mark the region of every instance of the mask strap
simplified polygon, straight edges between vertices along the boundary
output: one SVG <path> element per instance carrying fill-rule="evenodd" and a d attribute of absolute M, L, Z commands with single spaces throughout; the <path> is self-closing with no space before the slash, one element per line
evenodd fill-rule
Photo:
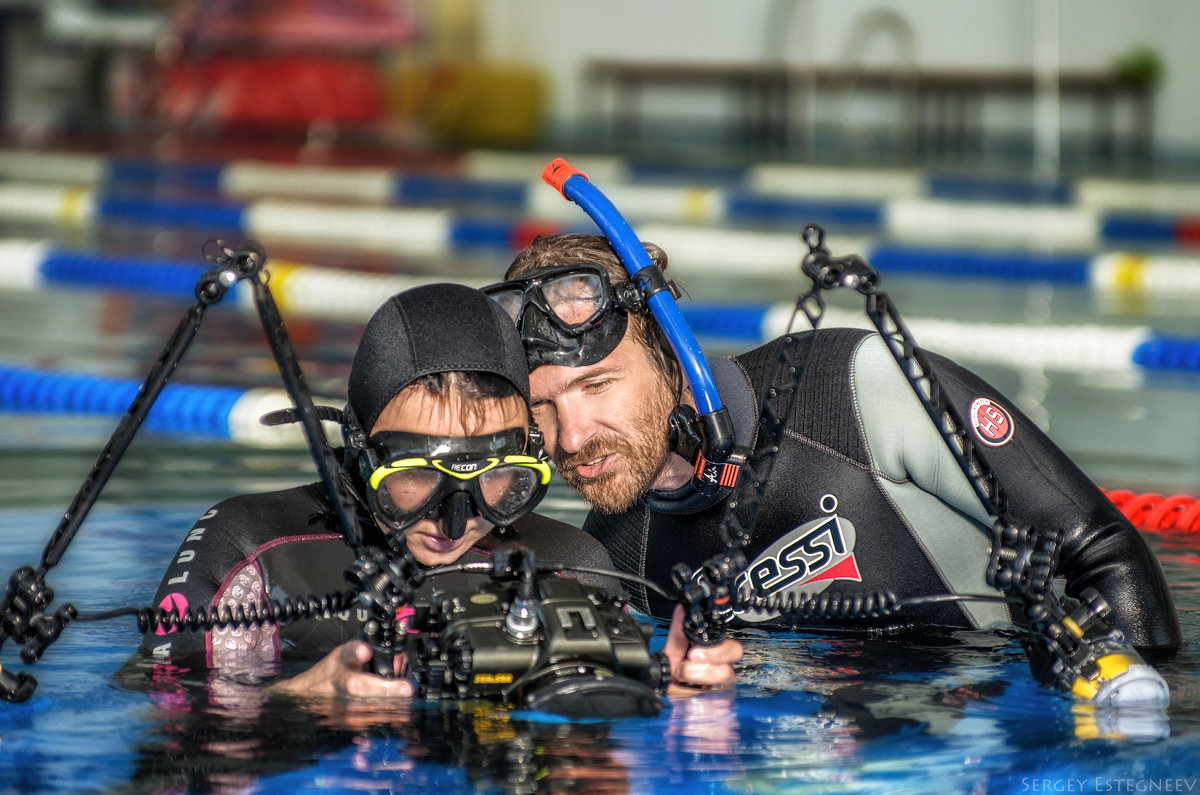
<path fill-rule="evenodd" d="M 357 473 L 367 491 L 370 491 L 368 483 L 371 475 L 380 464 L 378 458 L 367 442 L 367 436 L 351 407 L 348 403 L 344 411 L 343 434 L 344 451 L 343 458 L 345 470 Z"/>
<path fill-rule="evenodd" d="M 548 461 L 548 457 L 545 452 L 544 447 L 544 437 L 532 416 L 532 412 L 530 412 L 528 429 L 527 434 L 527 450 L 526 454 L 536 458 L 540 461 Z"/>

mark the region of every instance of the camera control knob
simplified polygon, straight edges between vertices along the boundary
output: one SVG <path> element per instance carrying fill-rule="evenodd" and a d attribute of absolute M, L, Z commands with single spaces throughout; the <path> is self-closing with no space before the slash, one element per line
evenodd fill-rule
<path fill-rule="evenodd" d="M 538 628 L 539 624 L 534 600 L 517 596 L 513 601 L 507 613 L 505 621 L 505 633 L 514 640 L 523 641 L 531 639 Z"/>

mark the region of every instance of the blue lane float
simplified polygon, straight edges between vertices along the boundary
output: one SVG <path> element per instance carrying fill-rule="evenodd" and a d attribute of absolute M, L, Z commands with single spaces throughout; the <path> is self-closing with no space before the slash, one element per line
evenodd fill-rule
<path fill-rule="evenodd" d="M 1075 187 L 1072 181 L 1014 177 L 986 177 L 966 176 L 943 173 L 935 173 L 928 176 L 926 182 L 926 195 L 936 198 L 970 201 L 996 201 L 1009 203 L 1069 205 L 1076 201 Z"/>
<path fill-rule="evenodd" d="M 0 367 L 0 409 L 11 412 L 61 414 L 120 415 L 130 406 L 142 385 L 141 381 L 113 379 L 88 375 L 46 372 Z M 145 427 L 155 430 L 220 439 L 231 439 L 231 433 L 228 420 L 234 405 L 247 390 L 195 385 L 167 385 L 146 418 Z"/>
<path fill-rule="evenodd" d="M 522 210 L 528 206 L 529 182 L 502 180 L 490 180 L 430 175 L 409 174 L 394 177 L 394 190 L 393 195 L 395 203 L 427 206 L 459 205 L 493 207 L 503 209 Z"/>
<path fill-rule="evenodd" d="M 144 428 L 158 432 L 200 439 L 221 440 L 257 446 L 282 447 L 303 447 L 304 439 L 296 426 L 263 426 L 257 421 L 263 414 L 293 405 L 284 389 L 250 389 L 217 385 L 167 384 L 146 417 Z M 54 415 L 120 416 L 128 409 L 144 384 L 141 380 L 113 378 L 90 374 L 56 372 L 0 365 L 0 412 Z M 345 399 L 321 398 L 315 402 L 336 406 L 343 404 Z M 335 424 L 326 424 L 326 433 L 341 433 Z"/>
<path fill-rule="evenodd" d="M 38 272 L 45 283 L 66 286 L 92 286 L 183 297 L 194 296 L 196 284 L 208 267 L 190 262 L 161 259 L 137 259 L 122 255 L 110 255 L 50 248 L 38 266 Z"/>
<path fill-rule="evenodd" d="M 993 279 L 1022 282 L 1042 282 L 1083 285 L 1091 282 L 1092 257 L 1080 255 L 1061 255 L 1039 252 L 973 250 L 964 248 L 937 249 L 881 244 L 871 247 L 870 258 L 871 264 L 883 273 L 901 273 Z"/>
<path fill-rule="evenodd" d="M 1125 241 L 1136 241 L 1165 244 L 1175 240 L 1176 231 L 1174 222 L 1166 218 L 1142 214 L 1118 214 L 1109 217 L 1104 222 L 1102 233 L 1106 238 Z"/>
<path fill-rule="evenodd" d="M 97 220 L 104 222 L 116 221 L 165 227 L 196 227 L 221 230 L 243 230 L 245 225 L 243 215 L 246 209 L 245 203 L 218 201 L 176 200 L 152 196 L 135 196 L 101 193 L 95 199 L 95 215 Z"/>
<path fill-rule="evenodd" d="M 1196 373 L 1200 372 L 1200 340 L 1165 336 L 1158 336 L 1139 345 L 1133 352 L 1133 361 L 1140 366 L 1150 370 Z"/>
<path fill-rule="evenodd" d="M 799 219 L 805 219 L 804 223 L 814 223 L 835 228 L 863 229 L 874 231 L 882 230 L 885 220 L 885 203 L 880 201 L 854 200 L 839 201 L 756 195 L 743 192 L 735 192 L 725 196 L 724 220 L 733 223 L 739 222 L 796 224 Z"/>
<path fill-rule="evenodd" d="M 104 182 L 116 185 L 168 186 L 207 190 L 219 190 L 224 166 L 210 163 L 165 163 L 154 159 L 112 157 L 105 160 L 102 170 Z"/>

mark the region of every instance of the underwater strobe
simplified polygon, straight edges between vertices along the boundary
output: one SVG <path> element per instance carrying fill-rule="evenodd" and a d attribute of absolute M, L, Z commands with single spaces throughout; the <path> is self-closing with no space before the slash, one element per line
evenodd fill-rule
<path fill-rule="evenodd" d="M 465 571 L 487 571 L 492 578 L 471 590 L 435 588 L 428 605 L 418 605 L 408 627 L 407 657 L 421 697 L 433 699 L 497 699 L 512 706 L 579 717 L 613 717 L 657 714 L 661 708 L 661 694 L 671 678 L 666 655 L 648 652 L 650 624 L 640 624 L 625 612 L 623 602 L 554 572 L 536 567 L 533 551 L 517 549 L 494 553 L 493 561 L 445 567 Z"/>
<path fill-rule="evenodd" d="M 1170 700 L 1170 688 L 1158 672 L 1144 660 L 1122 632 L 1105 621 L 1111 606 L 1095 588 L 1084 588 L 1077 603 L 1059 594 L 1052 582 L 1058 566 L 1060 535 L 1056 529 L 1043 529 L 1005 517 L 995 519 L 991 531 L 993 548 L 985 575 L 988 584 L 1019 599 L 1031 631 L 1025 642 L 1034 674 L 1045 683 L 1072 694 L 1078 700 L 1100 706 L 1140 704 L 1166 707 Z M 992 483 L 993 494 L 1006 502 L 998 480 Z M 975 465 L 984 466 L 979 458 Z"/>
<path fill-rule="evenodd" d="M 1144 661 L 1120 631 L 1110 626 L 1103 620 L 1109 611 L 1109 605 L 1096 590 L 1089 588 L 1084 591 L 1082 600 L 1075 610 L 1057 620 L 1047 620 L 1041 633 L 1035 636 L 1036 647 L 1030 650 L 1031 658 L 1043 654 L 1048 657 L 1046 667 L 1054 685 L 1074 695 L 1077 699 L 1100 705 L 1144 704 L 1167 705 L 1170 699 L 1169 687 L 1159 673 Z"/>

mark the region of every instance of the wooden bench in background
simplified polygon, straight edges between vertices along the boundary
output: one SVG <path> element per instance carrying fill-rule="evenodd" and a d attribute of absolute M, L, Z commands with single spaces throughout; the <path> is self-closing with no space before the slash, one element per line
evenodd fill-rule
<path fill-rule="evenodd" d="M 726 136 L 761 153 L 785 151 L 802 142 L 807 127 L 804 116 L 811 95 L 822 99 L 837 92 L 867 93 L 899 103 L 893 130 L 898 153 L 914 155 L 974 154 L 982 152 L 986 134 L 983 107 L 991 99 L 1007 99 L 1034 103 L 1038 77 L 1030 70 L 890 69 L 876 67 L 811 69 L 781 64 L 686 62 L 604 59 L 588 62 L 584 74 L 587 101 L 612 139 L 638 143 L 652 122 L 663 121 L 645 101 L 651 91 L 698 91 L 721 94 L 730 102 L 724 122 Z M 1061 71 L 1058 81 L 1060 107 L 1082 102 L 1092 107 L 1086 140 L 1089 156 L 1109 160 L 1124 157 L 1143 162 L 1150 159 L 1153 134 L 1154 88 L 1149 82 L 1126 79 L 1108 70 Z M 1128 107 L 1132 122 L 1122 127 L 1116 118 L 1122 102 Z"/>

